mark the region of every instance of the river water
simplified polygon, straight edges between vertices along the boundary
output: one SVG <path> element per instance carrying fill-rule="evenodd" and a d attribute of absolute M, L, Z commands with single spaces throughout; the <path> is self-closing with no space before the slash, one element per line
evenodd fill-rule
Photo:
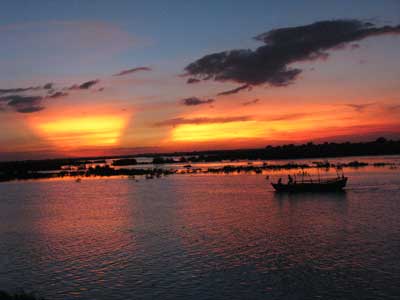
<path fill-rule="evenodd" d="M 282 195 L 275 194 L 264 175 L 248 174 L 213 175 L 206 174 L 174 175 L 158 179 L 133 181 L 125 178 L 85 179 L 78 183 L 71 179 L 66 179 L 0 183 L 0 290 L 15 291 L 22 288 L 50 299 L 254 299 L 398 299 L 400 292 L 400 168 L 366 167 L 345 170 L 349 180 L 345 193 Z M 281 173 L 271 173 L 271 178 L 276 178 Z M 398 161 L 399 156 L 377 160 L 394 159 Z"/>

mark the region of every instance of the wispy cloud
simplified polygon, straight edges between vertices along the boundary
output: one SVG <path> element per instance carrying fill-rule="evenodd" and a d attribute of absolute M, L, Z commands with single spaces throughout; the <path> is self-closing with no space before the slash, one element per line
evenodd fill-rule
<path fill-rule="evenodd" d="M 155 123 L 154 125 L 159 127 L 166 126 L 175 126 L 189 124 L 197 125 L 202 124 L 228 123 L 235 122 L 244 122 L 253 121 L 264 122 L 287 121 L 291 121 L 301 119 L 309 115 L 304 113 L 294 113 L 290 114 L 283 114 L 263 116 L 246 115 L 242 116 L 220 117 L 208 117 L 186 118 L 182 117 L 169 119 Z"/>
<path fill-rule="evenodd" d="M 242 103 L 243 106 L 247 106 L 256 104 L 260 102 L 260 101 L 259 99 L 255 99 L 253 100 L 247 101 Z"/>
<path fill-rule="evenodd" d="M 235 94 L 243 90 L 248 89 L 246 90 L 251 90 L 251 86 L 249 84 L 245 84 L 245 85 L 240 86 L 237 88 L 236 88 L 229 90 L 221 92 L 217 94 L 219 96 Z"/>
<path fill-rule="evenodd" d="M 137 68 L 126 69 L 128 70 L 123 70 L 118 73 L 114 74 L 113 76 L 121 76 L 134 73 L 141 71 L 151 71 L 152 69 L 148 67 L 135 67 Z"/>
<path fill-rule="evenodd" d="M 71 92 L 75 90 L 87 90 L 98 83 L 98 79 L 94 80 L 88 81 L 78 85 L 74 85 L 70 87 L 63 87 L 59 88 L 55 87 L 54 83 L 48 83 L 44 85 L 34 86 L 23 88 L 0 89 L 0 102 L 5 103 L 2 107 L 1 111 L 5 111 L 7 108 L 11 108 L 13 111 L 21 113 L 34 113 L 45 109 L 43 102 L 48 99 L 55 99 L 68 96 L 70 94 L 64 91 L 69 89 Z"/>
<path fill-rule="evenodd" d="M 210 104 L 216 101 L 213 99 L 202 99 L 195 97 L 190 97 L 188 98 L 182 99 L 181 101 L 184 105 L 189 106 L 195 106 L 199 105 Z"/>
<path fill-rule="evenodd" d="M 16 88 L 4 89 L 0 89 L 0 95 L 10 94 L 17 93 L 21 93 L 29 91 L 47 90 L 51 88 L 53 84 L 52 83 L 48 83 L 43 86 L 34 86 L 22 88 Z"/>
<path fill-rule="evenodd" d="M 301 119 L 305 117 L 310 115 L 311 114 L 303 113 L 290 113 L 292 114 L 287 114 L 273 115 L 262 118 L 260 120 L 272 122 L 275 121 L 289 121 Z"/>
<path fill-rule="evenodd" d="M 234 117 L 221 117 L 209 118 L 205 117 L 193 118 L 176 118 L 170 119 L 156 123 L 155 122 L 155 126 L 161 127 L 164 126 L 174 126 L 188 124 L 192 124 L 196 125 L 201 124 L 222 123 L 239 122 L 243 122 L 252 120 L 252 116 L 238 116 Z"/>
<path fill-rule="evenodd" d="M 195 78 L 188 78 L 187 81 L 188 84 L 192 84 L 200 82 L 202 80 Z"/>
<path fill-rule="evenodd" d="M 96 79 L 97 80 L 93 80 L 85 82 L 79 85 L 74 85 L 69 88 L 71 90 L 77 90 L 81 89 L 85 90 L 90 88 L 100 82 L 100 80 Z"/>
<path fill-rule="evenodd" d="M 367 108 L 376 104 L 375 101 L 374 103 L 370 103 L 356 104 L 346 104 L 346 106 L 347 106 L 354 109 L 355 111 L 360 112 L 364 112 Z"/>
<path fill-rule="evenodd" d="M 64 97 L 68 96 L 68 93 L 63 92 L 59 91 L 57 92 L 55 92 L 48 95 L 47 98 L 51 98 L 53 99 L 57 98 Z"/>

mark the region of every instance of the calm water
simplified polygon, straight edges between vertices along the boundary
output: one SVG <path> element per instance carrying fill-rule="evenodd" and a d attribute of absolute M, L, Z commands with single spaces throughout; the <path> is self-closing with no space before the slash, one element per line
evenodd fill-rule
<path fill-rule="evenodd" d="M 400 169 L 376 168 L 346 169 L 350 181 L 346 192 L 339 194 L 276 195 L 263 175 L 176 175 L 155 180 L 99 179 L 84 179 L 80 184 L 70 180 L 35 181 L 0 183 L 0 289 L 14 291 L 19 288 L 35 291 L 49 299 L 311 299 L 398 299 L 400 292 Z"/>

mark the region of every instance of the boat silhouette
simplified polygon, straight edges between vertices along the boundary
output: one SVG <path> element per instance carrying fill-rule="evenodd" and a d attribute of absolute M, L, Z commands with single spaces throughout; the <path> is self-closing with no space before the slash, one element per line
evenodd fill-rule
<path fill-rule="evenodd" d="M 292 180 L 289 174 L 289 179 L 287 183 L 282 183 L 282 180 L 280 179 L 275 183 L 270 183 L 277 192 L 328 192 L 341 191 L 346 186 L 348 178 L 342 175 L 335 178 L 328 179 L 308 180 L 304 180 L 297 182 Z"/>

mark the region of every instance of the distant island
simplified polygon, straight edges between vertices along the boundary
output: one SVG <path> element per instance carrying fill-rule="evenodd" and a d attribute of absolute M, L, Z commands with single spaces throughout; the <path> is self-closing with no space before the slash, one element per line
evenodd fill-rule
<path fill-rule="evenodd" d="M 313 165 L 292 163 L 276 164 L 269 164 L 265 163 L 261 166 L 234 166 L 228 165 L 218 168 L 209 168 L 205 170 L 191 167 L 190 163 L 207 162 L 230 162 L 246 160 L 253 161 L 260 161 L 283 159 L 320 158 L 358 156 L 391 155 L 400 154 L 400 141 L 396 141 L 380 138 L 374 141 L 357 143 L 348 142 L 342 143 L 329 143 L 315 144 L 311 142 L 299 145 L 289 144 L 278 146 L 268 146 L 264 148 L 252 149 L 222 150 L 166 153 L 156 153 L 121 156 L 51 159 L 45 160 L 33 160 L 0 162 L 0 181 L 49 178 L 72 176 L 83 176 L 87 177 L 94 176 L 129 176 L 142 175 L 150 178 L 177 173 L 176 169 L 164 167 L 171 164 L 185 163 L 186 173 L 217 173 L 250 172 L 261 173 L 265 170 L 290 169 L 304 169 L 314 167 L 363 167 L 369 163 L 354 161 L 344 165 L 336 166 L 326 161 L 315 161 Z M 123 168 L 124 166 L 143 165 L 152 165 L 152 167 L 134 168 Z M 138 157 L 152 158 L 152 160 L 138 163 Z M 382 166 L 386 163 L 375 163 L 374 166 Z M 113 160 L 108 164 L 106 160 Z"/>

